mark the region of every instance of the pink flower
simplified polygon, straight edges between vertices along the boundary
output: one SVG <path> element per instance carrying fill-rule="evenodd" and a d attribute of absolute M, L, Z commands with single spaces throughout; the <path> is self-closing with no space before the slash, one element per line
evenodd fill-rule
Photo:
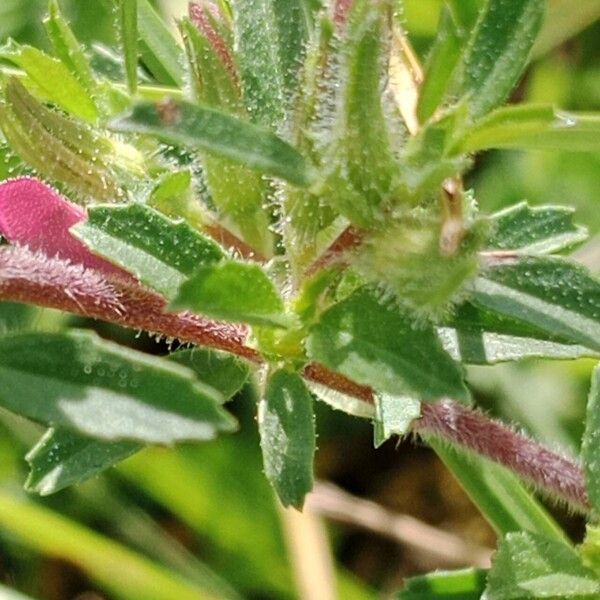
<path fill-rule="evenodd" d="M 69 232 L 70 228 L 86 218 L 85 210 L 62 197 L 58 192 L 43 182 L 31 177 L 23 177 L 5 181 L 0 184 L 0 234 L 12 243 L 28 247 L 32 250 L 41 252 L 49 257 L 57 257 L 106 274 L 119 275 L 131 279 L 131 275 L 115 265 L 91 253 L 88 248 Z"/>

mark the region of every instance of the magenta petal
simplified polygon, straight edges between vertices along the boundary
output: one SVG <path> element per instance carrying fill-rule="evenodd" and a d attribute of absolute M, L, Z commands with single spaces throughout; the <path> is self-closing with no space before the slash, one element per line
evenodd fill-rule
<path fill-rule="evenodd" d="M 50 257 L 57 257 L 106 273 L 131 276 L 115 265 L 91 253 L 81 242 L 71 235 L 69 228 L 86 218 L 86 213 L 82 208 L 68 201 L 52 188 L 37 179 L 26 177 L 8 180 L 0 184 L 0 233 L 10 242 L 26 246 L 35 251 L 39 251 Z"/>

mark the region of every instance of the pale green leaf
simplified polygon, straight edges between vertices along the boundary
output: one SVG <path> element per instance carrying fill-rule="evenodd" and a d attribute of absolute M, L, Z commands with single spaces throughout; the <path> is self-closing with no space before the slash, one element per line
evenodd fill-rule
<path fill-rule="evenodd" d="M 221 431 L 230 431 L 236 428 L 233 419 L 220 408 L 223 398 L 219 392 L 198 382 L 191 371 L 183 367 L 118 346 L 87 332 L 73 331 L 65 334 L 16 334 L 3 337 L 0 341 L 0 404 L 6 409 L 48 425 L 72 429 L 82 434 L 106 440 L 130 439 L 153 443 L 173 443 L 180 440 L 199 440 L 212 439 Z"/>
<path fill-rule="evenodd" d="M 582 442 L 582 457 L 589 498 L 592 505 L 596 511 L 600 510 L 600 368 L 598 366 L 593 372 L 587 407 L 585 431 Z"/>
<path fill-rule="evenodd" d="M 410 432 L 413 421 L 421 416 L 421 404 L 419 401 L 409 397 L 396 397 L 385 394 L 376 394 L 375 399 L 374 444 L 376 448 L 380 446 L 393 435 L 403 436 Z"/>
<path fill-rule="evenodd" d="M 119 0 L 120 4 L 120 32 L 126 71 L 128 88 L 130 93 L 134 94 L 137 89 L 138 49 L 138 13 L 137 0 Z"/>
<path fill-rule="evenodd" d="M 137 26 L 139 33 L 139 49 L 143 62 L 158 82 L 164 85 L 174 85 L 181 88 L 185 81 L 185 75 L 183 67 L 183 51 L 162 19 L 157 13 L 148 0 L 137 0 L 138 21 Z"/>
<path fill-rule="evenodd" d="M 449 9 L 444 7 L 441 14 L 437 33 L 434 44 L 429 54 L 425 68 L 425 77 L 420 88 L 417 115 L 420 122 L 424 123 L 432 116 L 443 100 L 455 69 L 460 59 L 460 54 L 462 47 L 461 35 Z"/>
<path fill-rule="evenodd" d="M 84 86 L 69 69 L 66 65 L 59 60 L 46 54 L 38 49 L 30 46 L 18 44 L 11 40 L 0 49 L 0 57 L 13 63 L 25 71 L 29 80 L 34 87 L 45 99 L 55 104 L 69 113 L 89 122 L 96 122 L 99 116 L 95 103 Z"/>
<path fill-rule="evenodd" d="M 464 569 L 455 571 L 436 571 L 422 576 L 412 577 L 406 581 L 405 588 L 397 595 L 397 600 L 479 600 L 485 588 L 486 580 L 486 571 L 478 569 Z"/>
<path fill-rule="evenodd" d="M 362 384 L 371 386 L 378 392 L 398 396 L 409 396 L 426 401 L 433 401 L 446 396 L 464 402 L 469 402 L 469 393 L 464 383 L 461 369 L 443 349 L 433 327 L 415 322 L 414 318 L 393 305 L 385 305 L 379 302 L 372 291 L 362 289 L 323 313 L 318 323 L 311 329 L 306 345 L 308 354 L 311 359 Z"/>
<path fill-rule="evenodd" d="M 171 101 L 167 103 L 140 103 L 135 106 L 132 113 L 112 121 L 112 128 L 117 131 L 154 135 L 165 142 L 224 157 L 263 173 L 281 178 L 301 187 L 305 187 L 310 184 L 313 177 L 311 166 L 294 148 L 272 133 L 262 128 L 219 111 L 185 102 Z"/>
<path fill-rule="evenodd" d="M 315 449 L 315 430 L 312 397 L 298 374 L 282 369 L 272 374 L 268 380 L 264 396 L 258 406 L 258 421 L 265 472 L 267 477 L 275 489 L 283 505 L 301 508 L 306 494 L 313 488 L 313 461 Z"/>
<path fill-rule="evenodd" d="M 78 224 L 70 231 L 94 252 L 114 262 L 135 275 L 143 283 L 155 289 L 169 299 L 175 297 L 180 285 L 200 266 L 217 262 L 224 257 L 224 253 L 216 243 L 203 235 L 182 220 L 173 221 L 148 206 L 137 203 L 123 205 L 112 205 L 89 207 L 87 221 Z"/>
<path fill-rule="evenodd" d="M 217 264 L 198 268 L 192 276 L 183 283 L 176 298 L 170 308 L 175 310 L 186 309 L 218 319 L 261 325 L 280 327 L 287 327 L 291 320 L 285 315 L 283 301 L 274 285 L 261 267 L 255 264 L 227 261 L 223 261 Z"/>
<path fill-rule="evenodd" d="M 496 110 L 467 130 L 465 136 L 454 144 L 452 151 L 456 153 L 471 152 L 493 148 L 500 148 L 534 150 L 553 150 L 595 152 L 600 151 L 600 114 L 575 113 L 559 110 L 547 105 L 518 105 L 505 107 Z"/>
<path fill-rule="evenodd" d="M 85 87 L 87 91 L 91 93 L 96 90 L 97 86 L 91 66 L 83 48 L 75 36 L 60 10 L 58 0 L 50 0 L 48 10 L 48 16 L 44 22 L 45 28 L 55 54 L 70 70 L 79 80 Z"/>
<path fill-rule="evenodd" d="M 484 597 L 488 600 L 565 599 L 590 600 L 598 598 L 600 594 L 600 583 L 595 573 L 583 565 L 580 557 L 574 549 L 543 536 L 529 532 L 516 532 L 508 534 L 500 544 L 490 571 Z"/>

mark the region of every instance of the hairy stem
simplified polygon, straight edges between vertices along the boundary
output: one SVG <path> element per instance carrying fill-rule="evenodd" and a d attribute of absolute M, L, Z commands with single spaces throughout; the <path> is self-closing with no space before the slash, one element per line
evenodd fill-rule
<path fill-rule="evenodd" d="M 482 413 L 448 400 L 444 400 L 435 404 L 423 404 L 422 417 L 414 424 L 414 431 L 424 438 L 433 437 L 476 453 L 506 467 L 550 497 L 566 502 L 570 507 L 580 512 L 588 513 L 590 509 L 583 472 L 579 464 L 550 450 L 524 434 L 515 431 L 499 421 L 491 419 Z"/>
<path fill-rule="evenodd" d="M 57 309 L 118 324 L 125 327 L 153 332 L 182 341 L 228 351 L 255 363 L 262 363 L 264 359 L 256 350 L 246 345 L 247 331 L 243 326 L 213 321 L 199 315 L 166 312 L 167 302 L 157 294 L 125 279 L 100 273 L 58 258 L 52 258 L 19 246 L 0 247 L 0 300 L 23 302 Z M 575 510 L 589 512 L 590 508 L 581 467 L 573 461 L 551 451 L 530 438 L 479 412 L 450 401 L 444 401 L 434 404 L 423 404 L 421 418 L 415 422 L 414 432 L 425 438 L 433 437 L 479 454 L 505 466 L 552 497 L 565 501 Z M 312 362 L 304 370 L 305 377 L 335 390 L 368 402 L 373 402 L 373 390 Z"/>

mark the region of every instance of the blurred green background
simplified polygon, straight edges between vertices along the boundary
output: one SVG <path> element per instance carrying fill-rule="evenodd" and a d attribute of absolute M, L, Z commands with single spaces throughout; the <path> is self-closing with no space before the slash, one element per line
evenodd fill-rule
<path fill-rule="evenodd" d="M 373 450 L 370 424 L 318 405 L 318 478 L 338 486 L 320 485 L 303 516 L 279 510 L 262 471 L 255 421 L 255 394 L 249 385 L 232 406 L 242 425 L 241 432 L 210 444 L 144 451 L 103 477 L 43 500 L 20 491 L 26 475 L 25 453 L 41 433 L 36 427 L 1 412 L 0 459 L 0 579 L 7 585 L 40 600 L 180 600 L 184 598 L 316 599 L 389 597 L 399 588 L 403 577 L 435 568 L 486 562 L 495 537 L 461 490 L 429 450 L 409 442 Z M 600 156 L 591 154 L 494 151 L 479 157 L 468 181 L 484 211 L 493 211 L 525 198 L 533 204 L 565 204 L 577 207 L 579 222 L 589 228 L 592 240 L 582 251 L 588 266 L 600 273 L 599 241 Z M 577 453 L 591 366 L 589 360 L 567 363 L 529 361 L 522 364 L 473 369 L 468 373 L 481 405 L 494 414 L 516 422 L 550 444 Z M 600 111 L 600 26 L 598 22 L 535 61 L 513 97 L 515 101 L 550 102 L 569 110 Z M 32 326 L 39 330 L 60 328 L 67 322 L 100 328 L 103 334 L 158 354 L 166 349 L 149 338 L 112 327 L 78 321 L 65 315 L 0 304 L 0 329 Z M 61 4 L 79 38 L 88 44 L 116 44 L 113 0 L 63 0 Z M 41 23 L 46 6 L 42 0 L 2 0 L 0 7 L 0 42 L 11 36 L 44 48 L 46 44 Z M 406 0 L 405 21 L 418 53 L 424 58 L 434 35 L 441 2 L 437 0 Z M 555 508 L 551 509 L 576 541 L 581 538 L 583 522 Z M 185 9 L 185 2 L 164 0 L 158 7 L 171 19 Z M 0 589 L 0 600 L 20 597 Z"/>

